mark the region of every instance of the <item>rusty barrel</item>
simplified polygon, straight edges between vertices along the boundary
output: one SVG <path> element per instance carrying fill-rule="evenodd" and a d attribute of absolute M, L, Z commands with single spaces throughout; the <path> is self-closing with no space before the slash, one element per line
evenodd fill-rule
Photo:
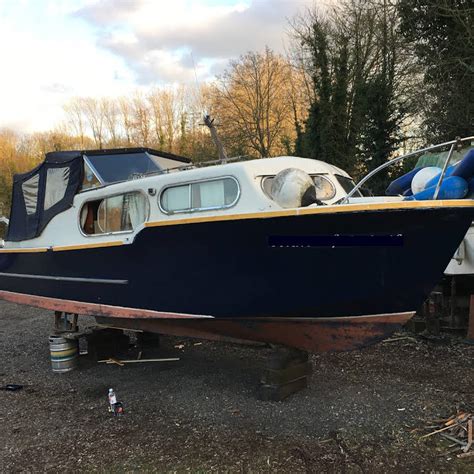
<path fill-rule="evenodd" d="M 71 371 L 75 369 L 77 365 L 78 355 L 78 340 L 69 340 L 57 335 L 53 335 L 49 337 L 52 371 L 56 373 L 62 373 Z"/>

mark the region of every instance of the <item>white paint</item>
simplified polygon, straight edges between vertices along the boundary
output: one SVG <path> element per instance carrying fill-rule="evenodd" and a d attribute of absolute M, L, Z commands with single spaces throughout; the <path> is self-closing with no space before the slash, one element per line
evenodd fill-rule
<path fill-rule="evenodd" d="M 437 167 L 426 167 L 421 169 L 418 173 L 416 173 L 412 180 L 411 187 L 413 194 L 416 194 L 424 190 L 427 183 L 430 180 L 441 173 L 441 169 Z"/>
<path fill-rule="evenodd" d="M 336 189 L 336 195 L 326 204 L 333 204 L 347 194 L 337 180 L 336 174 L 349 178 L 348 174 L 336 167 L 318 160 L 284 156 L 280 157 L 254 160 L 185 170 L 112 184 L 101 188 L 88 190 L 76 195 L 72 207 L 54 217 L 48 224 L 40 236 L 30 240 L 19 242 L 5 242 L 5 248 L 31 248 L 91 244 L 98 244 L 113 241 L 121 241 L 126 244 L 132 243 L 136 235 L 143 229 L 144 225 L 139 226 L 133 231 L 94 235 L 84 235 L 80 229 L 80 212 L 84 203 L 127 192 L 139 191 L 146 195 L 150 205 L 149 221 L 163 221 L 170 220 L 177 221 L 191 217 L 209 217 L 219 215 L 228 215 L 257 212 L 277 211 L 284 209 L 264 193 L 261 184 L 263 177 L 274 176 L 279 172 L 288 168 L 298 168 L 308 174 L 322 174 L 332 182 Z M 195 212 L 187 212 L 167 215 L 161 211 L 158 204 L 161 192 L 166 186 L 221 177 L 232 176 L 238 180 L 240 188 L 240 197 L 234 206 L 226 209 Z M 148 189 L 156 189 L 156 195 L 148 195 Z M 351 204 L 357 200 L 350 199 Z"/>

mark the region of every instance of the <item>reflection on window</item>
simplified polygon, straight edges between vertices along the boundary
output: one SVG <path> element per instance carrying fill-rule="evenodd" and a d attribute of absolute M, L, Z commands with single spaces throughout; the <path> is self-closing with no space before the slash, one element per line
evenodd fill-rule
<path fill-rule="evenodd" d="M 169 212 L 174 212 L 189 209 L 191 205 L 190 200 L 190 185 L 186 185 L 182 186 L 177 186 L 168 188 L 162 195 L 162 208 Z"/>
<path fill-rule="evenodd" d="M 352 179 L 340 175 L 336 175 L 339 182 L 343 188 L 346 193 L 349 193 L 355 186 L 355 184 Z M 358 189 L 354 194 L 353 196 L 356 197 L 362 197 L 362 194 L 361 194 Z"/>
<path fill-rule="evenodd" d="M 62 167 L 60 168 L 51 168 L 47 170 L 44 204 L 44 210 L 47 210 L 63 199 L 67 189 L 69 179 L 70 167 Z"/>
<path fill-rule="evenodd" d="M 170 187 L 166 188 L 161 195 L 161 208 L 168 213 L 214 209 L 229 207 L 235 203 L 238 197 L 239 191 L 238 185 L 236 180 L 232 178 L 223 178 Z"/>
<path fill-rule="evenodd" d="M 24 182 L 23 181 L 22 187 L 23 195 L 27 214 L 30 215 L 35 214 L 37 209 L 38 190 L 39 180 L 39 174 L 36 174 L 31 178 Z"/>
<path fill-rule="evenodd" d="M 135 178 L 160 171 L 160 169 L 147 153 L 142 152 L 138 153 L 126 153 L 114 154 L 92 155 L 87 155 L 88 159 L 96 170 L 103 181 L 106 183 L 116 182 Z"/>
<path fill-rule="evenodd" d="M 120 195 L 112 196 L 101 200 L 88 202 L 84 205 L 81 211 L 81 226 L 84 232 L 89 235 L 116 232 L 131 231 L 146 221 L 148 214 L 148 198 L 139 192 L 131 192 Z"/>
<path fill-rule="evenodd" d="M 84 160 L 84 176 L 82 186 L 82 188 L 80 189 L 84 190 L 97 187 L 101 185 L 100 181 L 99 180 L 94 173 L 88 164 Z"/>
<path fill-rule="evenodd" d="M 317 175 L 312 177 L 314 183 L 316 188 L 316 195 L 317 199 L 324 201 L 325 200 L 330 200 L 335 196 L 336 192 L 334 185 L 325 176 Z"/>

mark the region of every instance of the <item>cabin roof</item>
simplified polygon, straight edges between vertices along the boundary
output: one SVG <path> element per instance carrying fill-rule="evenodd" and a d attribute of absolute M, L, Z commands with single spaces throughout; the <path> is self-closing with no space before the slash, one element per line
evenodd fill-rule
<path fill-rule="evenodd" d="M 69 161 L 72 159 L 80 157 L 84 155 L 89 156 L 114 155 L 140 153 L 146 152 L 153 155 L 185 163 L 192 163 L 189 158 L 171 153 L 146 147 L 136 147 L 132 148 L 97 149 L 82 150 L 60 151 L 50 152 L 45 155 L 45 163 L 61 163 Z"/>

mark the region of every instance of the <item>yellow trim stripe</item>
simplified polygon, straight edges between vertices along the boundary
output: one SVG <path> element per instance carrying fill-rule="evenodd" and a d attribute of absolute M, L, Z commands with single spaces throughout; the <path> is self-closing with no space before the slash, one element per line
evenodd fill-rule
<path fill-rule="evenodd" d="M 95 243 L 87 244 L 83 244 L 63 246 L 58 246 L 52 247 L 53 252 L 60 251 L 64 251 L 84 249 L 95 248 L 109 247 L 125 245 L 123 241 L 112 241 L 110 242 Z"/>
<path fill-rule="evenodd" d="M 0 249 L 0 253 L 34 253 L 47 252 L 49 248 L 9 248 L 5 249 Z"/>
<path fill-rule="evenodd" d="M 49 248 L 16 248 L 0 249 L 0 253 L 31 253 L 46 252 L 50 250 L 57 252 L 58 251 L 64 251 L 84 249 L 97 248 L 117 246 L 125 245 L 123 241 L 113 241 L 111 242 L 93 243 L 87 244 L 83 244 L 63 246 L 57 246 Z"/>
<path fill-rule="evenodd" d="M 437 201 L 402 201 L 378 203 L 367 203 L 329 206 L 322 206 L 311 208 L 296 209 L 281 211 L 273 211 L 252 213 L 236 214 L 225 214 L 217 216 L 209 216 L 174 219 L 159 221 L 152 221 L 145 223 L 145 227 L 154 227 L 209 222 L 213 222 L 233 220 L 260 219 L 303 215 L 324 214 L 329 214 L 372 211 L 391 209 L 407 209 L 420 208 L 431 209 L 447 207 L 474 207 L 474 200 L 441 200 Z"/>
<path fill-rule="evenodd" d="M 408 209 L 464 208 L 470 208 L 474 207 L 474 200 L 459 199 L 459 200 L 415 201 L 402 201 L 375 203 L 368 203 L 325 206 L 289 210 L 236 214 L 224 214 L 216 216 L 208 216 L 172 219 L 167 220 L 146 222 L 144 227 L 154 227 L 180 225 L 208 222 L 214 222 L 236 220 L 259 219 L 294 216 L 320 214 L 330 214 L 375 211 L 387 209 L 399 210 Z M 51 248 L 52 251 L 63 251 L 120 246 L 126 244 L 122 241 L 107 242 L 84 244 L 61 246 L 56 246 Z M 16 248 L 0 249 L 0 253 L 35 253 L 48 251 L 50 249 L 44 248 Z"/>

